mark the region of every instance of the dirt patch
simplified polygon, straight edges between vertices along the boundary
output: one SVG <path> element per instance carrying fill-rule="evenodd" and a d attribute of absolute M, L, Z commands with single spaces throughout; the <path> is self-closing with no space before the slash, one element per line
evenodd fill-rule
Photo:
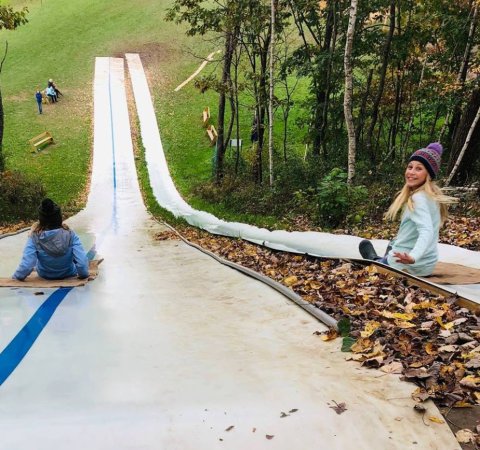
<path fill-rule="evenodd" d="M 137 47 L 133 47 L 119 51 L 114 53 L 113 57 L 123 58 L 126 53 L 139 53 L 143 66 L 145 70 L 149 86 L 152 87 L 162 84 L 168 83 L 170 79 L 166 68 L 180 55 L 180 50 L 168 43 L 163 43 L 151 42 Z"/>

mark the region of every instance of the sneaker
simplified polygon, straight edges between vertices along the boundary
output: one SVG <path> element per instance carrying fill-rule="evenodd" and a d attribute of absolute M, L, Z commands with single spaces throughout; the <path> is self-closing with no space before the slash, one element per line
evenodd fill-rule
<path fill-rule="evenodd" d="M 375 260 L 379 257 L 378 256 L 372 244 L 369 240 L 362 240 L 359 245 L 359 249 L 361 256 L 365 259 L 371 260 Z"/>

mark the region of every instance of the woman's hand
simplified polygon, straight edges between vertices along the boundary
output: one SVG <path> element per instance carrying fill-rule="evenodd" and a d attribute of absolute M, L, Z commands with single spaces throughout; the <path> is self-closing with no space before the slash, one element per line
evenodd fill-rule
<path fill-rule="evenodd" d="M 405 252 L 404 253 L 398 252 L 394 252 L 393 255 L 396 259 L 395 261 L 399 263 L 406 264 L 413 264 L 415 263 L 415 259 Z"/>

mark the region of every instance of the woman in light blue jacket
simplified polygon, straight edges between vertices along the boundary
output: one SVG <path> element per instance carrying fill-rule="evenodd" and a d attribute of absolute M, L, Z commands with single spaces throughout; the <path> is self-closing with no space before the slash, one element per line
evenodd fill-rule
<path fill-rule="evenodd" d="M 425 148 L 417 150 L 410 158 L 405 173 L 405 184 L 386 213 L 385 217 L 391 220 L 395 219 L 400 212 L 402 213 L 400 227 L 396 238 L 391 242 L 386 255 L 382 258 L 378 257 L 370 241 L 364 240 L 360 242 L 359 250 L 363 258 L 367 259 L 376 260 L 417 276 L 426 276 L 431 275 L 438 260 L 438 243 L 440 227 L 446 219 L 448 214 L 448 205 L 457 200 L 444 194 L 434 181 L 440 169 L 441 159 L 443 148 L 440 143 L 431 143 Z"/>
<path fill-rule="evenodd" d="M 33 225 L 26 244 L 20 263 L 12 278 L 22 281 L 35 269 L 40 277 L 47 279 L 62 279 L 74 276 L 86 279 L 89 275 L 89 265 L 87 256 L 78 236 L 63 223 L 60 208 L 51 199 L 45 198 L 39 208 L 39 221 Z"/>

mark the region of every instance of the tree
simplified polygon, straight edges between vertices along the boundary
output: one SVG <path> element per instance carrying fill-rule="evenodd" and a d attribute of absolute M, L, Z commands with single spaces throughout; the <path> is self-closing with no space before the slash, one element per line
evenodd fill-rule
<path fill-rule="evenodd" d="M 268 145 L 269 155 L 269 181 L 270 187 L 272 187 L 274 178 L 273 175 L 273 130 L 274 110 L 273 106 L 274 92 L 274 60 L 275 38 L 275 14 L 276 9 L 275 0 L 271 0 L 271 29 L 270 50 L 269 91 L 269 141 Z"/>
<path fill-rule="evenodd" d="M 382 53 L 382 60 L 378 91 L 376 96 L 371 114 L 371 120 L 367 135 L 366 142 L 367 151 L 374 165 L 376 162 L 375 153 L 372 149 L 372 145 L 373 135 L 379 112 L 380 104 L 384 91 L 385 82 L 389 59 L 391 45 L 395 29 L 395 22 L 396 0 L 390 0 L 390 12 L 389 16 L 390 20 L 389 31 L 387 35 Z"/>
<path fill-rule="evenodd" d="M 0 30 L 4 29 L 7 30 L 14 30 L 19 26 L 27 23 L 28 21 L 25 15 L 29 12 L 27 6 L 17 12 L 10 5 L 4 5 L 0 7 Z M 4 114 L 2 94 L 0 89 L 0 173 L 5 170 L 5 158 L 3 152 L 4 119 Z M 2 70 L 4 62 L 6 58 L 8 50 L 8 41 L 5 44 L 5 50 L 3 58 L 0 64 L 0 75 Z"/>
<path fill-rule="evenodd" d="M 217 182 L 220 182 L 224 175 L 224 168 L 223 163 L 226 150 L 225 127 L 225 119 L 227 91 L 232 87 L 231 74 L 232 63 L 238 39 L 240 19 L 242 12 L 242 2 L 232 0 L 218 1 L 215 8 L 211 8 L 209 4 L 203 0 L 175 0 L 173 4 L 167 11 L 166 19 L 178 23 L 187 23 L 191 26 L 187 31 L 187 35 L 204 35 L 210 32 L 219 33 L 224 39 L 224 49 L 222 73 L 219 88 L 218 120 L 217 127 L 218 136 L 217 141 L 215 174 Z M 232 122 L 227 136 L 231 133 Z"/>
<path fill-rule="evenodd" d="M 344 104 L 344 112 L 348 135 L 348 175 L 347 182 L 352 185 L 355 174 L 356 144 L 355 129 L 352 110 L 353 85 L 352 62 L 351 63 L 352 56 L 353 40 L 354 36 L 357 11 L 357 0 L 351 0 L 349 19 L 348 27 L 347 31 L 344 58 L 345 83 Z"/>
<path fill-rule="evenodd" d="M 453 179 L 462 182 L 467 182 L 471 175 L 472 168 L 480 156 L 478 149 L 480 144 L 480 129 L 477 125 L 480 113 L 480 88 L 476 88 L 473 92 L 462 114 L 454 137 L 452 143 L 449 165 L 448 164 L 449 175 L 445 185 L 450 184 Z"/>
<path fill-rule="evenodd" d="M 311 99 L 308 103 L 311 119 L 308 124 L 309 128 L 309 139 L 312 143 L 313 155 L 318 156 L 322 147 L 326 157 L 326 149 L 325 134 L 326 136 L 329 110 L 329 100 L 332 93 L 332 84 L 333 62 L 336 46 L 338 13 L 336 8 L 343 9 L 338 1 L 330 0 L 325 1 L 311 0 L 290 0 L 288 3 L 301 40 L 302 45 L 295 51 L 292 57 L 292 65 L 296 65 L 296 71 L 301 75 L 309 78 Z"/>

